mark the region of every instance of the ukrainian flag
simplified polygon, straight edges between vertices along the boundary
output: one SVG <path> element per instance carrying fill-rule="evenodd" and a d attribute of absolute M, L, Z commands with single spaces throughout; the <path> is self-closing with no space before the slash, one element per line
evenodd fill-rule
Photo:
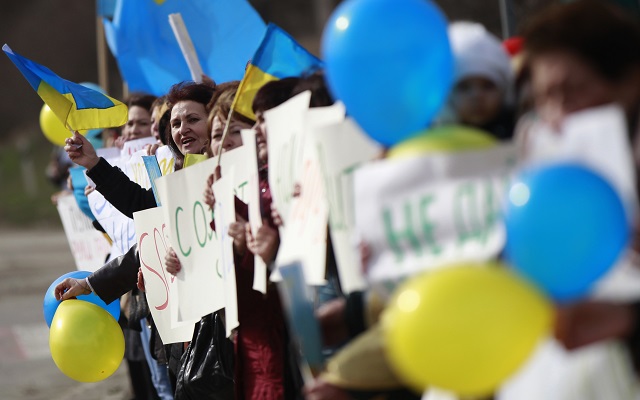
<path fill-rule="evenodd" d="M 299 76 L 306 72 L 311 72 L 322 67 L 322 61 L 310 53 L 299 44 L 286 32 L 274 24 L 269 24 L 264 37 L 245 73 L 233 103 L 232 109 L 247 117 L 255 120 L 255 116 L 252 110 L 252 103 L 258 90 L 265 84 L 271 81 L 278 80 L 288 77 Z"/>
<path fill-rule="evenodd" d="M 112 98 L 92 89 L 63 79 L 47 68 L 15 53 L 5 44 L 2 49 L 24 76 L 33 88 L 65 126 L 75 131 L 123 126 L 127 121 L 128 110 L 126 105 Z"/>

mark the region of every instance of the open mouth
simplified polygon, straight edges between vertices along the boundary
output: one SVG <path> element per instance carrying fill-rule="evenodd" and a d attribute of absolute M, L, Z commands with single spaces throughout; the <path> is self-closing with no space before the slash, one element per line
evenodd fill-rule
<path fill-rule="evenodd" d="M 195 142 L 195 139 L 190 137 L 186 137 L 182 139 L 181 144 L 184 146 L 188 146 L 190 143 Z"/>

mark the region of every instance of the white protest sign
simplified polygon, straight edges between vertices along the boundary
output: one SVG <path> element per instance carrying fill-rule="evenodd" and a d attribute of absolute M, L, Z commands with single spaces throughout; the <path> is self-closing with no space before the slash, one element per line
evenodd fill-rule
<path fill-rule="evenodd" d="M 214 171 L 209 162 L 203 162 L 156 179 L 156 185 L 161 201 L 165 221 L 169 229 L 172 246 L 181 263 L 181 271 L 177 274 L 178 310 L 178 321 L 188 321 L 200 318 L 224 307 L 224 283 L 219 262 L 219 254 L 216 236 L 210 225 L 214 213 L 203 202 L 203 194 L 208 176 Z"/>
<path fill-rule="evenodd" d="M 309 285 L 322 285 L 326 283 L 325 276 L 328 212 L 328 204 L 324 188 L 322 175 L 314 146 L 312 141 L 306 140 L 304 159 L 300 181 L 301 185 L 301 192 L 299 196 L 293 199 L 283 236 L 278 252 L 276 263 L 278 267 L 300 261 L 303 267 L 306 281 Z M 274 274 L 271 280 L 280 280 L 280 275 Z"/>
<path fill-rule="evenodd" d="M 219 251 L 225 285 L 225 319 L 226 335 L 230 336 L 233 329 L 239 326 L 238 317 L 237 292 L 234 260 L 233 239 L 228 233 L 229 225 L 236 221 L 236 216 L 233 181 L 234 183 L 234 169 L 232 166 L 228 172 L 213 184 L 213 189 L 216 200 L 214 217 L 219 240 Z"/>
<path fill-rule="evenodd" d="M 169 228 L 173 247 L 182 265 L 182 269 L 178 274 L 178 294 L 180 298 L 178 320 L 186 321 L 201 317 L 224 307 L 224 285 L 216 234 L 211 228 L 210 224 L 213 219 L 213 212 L 203 202 L 203 193 L 207 180 L 217 165 L 217 158 L 213 158 L 157 179 L 156 184 L 167 224 Z M 224 177 L 228 172 L 230 167 L 234 166 L 234 194 L 242 200 L 250 193 L 247 189 L 250 171 L 250 166 L 246 162 L 248 148 L 240 147 L 222 155 L 221 172 Z"/>
<path fill-rule="evenodd" d="M 631 145 L 628 140 L 626 117 L 622 108 L 616 105 L 608 105 L 574 113 L 563 120 L 560 132 L 556 132 L 553 128 L 540 121 L 535 122 L 523 136 L 523 162 L 528 164 L 561 161 L 573 161 L 580 162 L 600 173 L 610 182 L 620 195 L 627 209 L 631 220 L 637 211 L 636 176 Z"/>
<path fill-rule="evenodd" d="M 150 311 L 161 338 L 164 344 L 187 342 L 191 340 L 196 321 L 186 322 L 172 328 L 172 317 L 171 312 L 173 303 L 178 301 L 176 289 L 177 282 L 175 277 L 165 271 L 165 256 L 169 246 L 168 237 L 168 230 L 164 221 L 162 209 L 158 207 L 134 213 L 134 218 L 140 262 L 145 284 L 145 292 Z"/>
<path fill-rule="evenodd" d="M 315 142 L 309 138 L 313 130 L 317 127 L 335 124 L 343 120 L 345 115 L 345 108 L 341 102 L 331 106 L 307 109 L 302 120 L 302 145 L 303 149 L 302 162 L 293 172 L 294 181 L 300 184 L 301 194 L 290 202 L 289 213 L 284 220 L 284 224 L 280 231 L 283 238 L 278 253 L 276 264 L 280 266 L 299 261 L 303 264 L 305 278 L 310 285 L 321 285 L 325 283 L 325 276 L 327 233 L 328 205 L 325 193 L 322 174 L 317 155 Z M 272 275 L 272 280 L 279 280 L 281 276 L 277 273 Z"/>
<path fill-rule="evenodd" d="M 95 190 L 87 196 L 88 202 L 93 215 L 103 228 L 112 241 L 112 246 L 110 256 L 110 260 L 124 254 L 136 243 L 135 228 L 133 220 L 129 218 L 116 209 L 113 205 L 106 200 L 102 194 Z"/>
<path fill-rule="evenodd" d="M 305 116 L 308 109 L 312 92 L 306 91 L 292 98 L 279 106 L 265 112 L 264 115 L 268 138 L 267 142 L 269 158 L 268 178 L 273 202 L 285 224 L 290 212 L 290 208 L 298 172 L 301 167 L 303 151 L 303 137 Z"/>
<path fill-rule="evenodd" d="M 168 146 L 160 146 L 156 151 L 155 155 L 161 170 L 163 176 L 175 171 L 175 157 Z"/>
<path fill-rule="evenodd" d="M 404 160 L 388 160 L 364 166 L 355 172 L 356 231 L 371 248 L 371 260 L 368 267 L 368 277 L 372 282 L 398 279 L 422 270 L 437 268 L 452 263 L 470 261 L 484 261 L 497 257 L 504 245 L 506 233 L 501 216 L 502 201 L 509 183 L 510 173 L 516 161 L 515 147 L 509 145 L 502 145 L 488 150 L 463 152 L 454 154 L 435 154 L 420 158 Z"/>
<path fill-rule="evenodd" d="M 122 150 L 120 154 L 121 160 L 124 162 L 128 161 L 131 156 L 135 153 L 139 151 L 144 149 L 147 145 L 152 145 L 158 142 L 153 136 L 149 136 L 151 137 L 147 137 L 128 141 L 124 143 Z"/>
<path fill-rule="evenodd" d="M 57 207 L 61 220 L 76 266 L 77 270 L 95 271 L 103 265 L 111 247 L 108 241 L 101 232 L 97 230 L 93 227 L 92 222 L 79 208 L 73 195 L 72 194 L 59 197 Z"/>
<path fill-rule="evenodd" d="M 145 189 L 149 189 L 151 185 L 149 178 L 142 156 L 146 156 L 146 150 L 140 150 L 131 155 L 131 156 L 124 164 L 125 169 L 124 170 L 125 174 L 129 177 L 130 180 L 138 184 Z"/>
<path fill-rule="evenodd" d="M 262 225 L 262 215 L 260 197 L 259 180 L 257 159 L 256 132 L 250 129 L 241 130 L 243 144 L 248 158 L 243 162 L 248 170 L 248 183 L 245 197 L 248 204 L 249 221 L 252 232 L 256 232 Z M 267 266 L 259 255 L 254 255 L 254 276 L 253 289 L 266 295 L 267 287 Z M 265 210 L 265 212 L 270 212 L 270 210 Z"/>
<path fill-rule="evenodd" d="M 121 150 L 116 147 L 109 147 L 105 148 L 97 149 L 96 152 L 97 156 L 100 157 L 104 158 L 105 160 L 116 159 L 120 158 Z"/>
<path fill-rule="evenodd" d="M 355 210 L 353 187 L 353 174 L 359 166 L 379 155 L 382 149 L 363 132 L 353 120 L 349 118 L 339 123 L 315 128 L 311 133 L 311 137 L 316 143 L 319 160 L 324 178 L 324 186 L 329 206 L 329 212 L 330 232 L 342 290 L 347 293 L 364 289 L 366 285 L 360 264 L 360 258 L 354 244 Z"/>

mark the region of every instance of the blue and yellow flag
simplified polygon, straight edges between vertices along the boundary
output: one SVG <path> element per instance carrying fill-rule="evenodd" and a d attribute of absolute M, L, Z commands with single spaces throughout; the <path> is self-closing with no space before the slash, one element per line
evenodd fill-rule
<path fill-rule="evenodd" d="M 168 16 L 173 13 L 180 13 L 183 19 L 204 73 L 218 83 L 241 79 L 244 73 L 246 64 L 259 44 L 265 32 L 265 24 L 247 0 L 117 0 L 113 20 L 103 19 L 107 43 L 118 64 L 120 72 L 131 91 L 140 91 L 161 95 L 165 95 L 173 84 L 192 79 L 186 62 L 168 20 Z"/>
<path fill-rule="evenodd" d="M 299 44 L 286 32 L 274 24 L 268 24 L 264 38 L 254 55 L 237 92 L 232 109 L 249 118 L 256 119 L 252 109 L 253 100 L 258 90 L 265 84 L 271 81 L 278 80 L 289 77 L 299 76 L 307 72 L 312 72 L 322 67 L 322 61 L 309 52 Z"/>
<path fill-rule="evenodd" d="M 127 122 L 128 107 L 119 101 L 87 87 L 63 79 L 47 68 L 15 53 L 5 44 L 3 50 L 38 94 L 65 126 L 73 130 L 80 130 L 95 129 L 121 126 Z"/>

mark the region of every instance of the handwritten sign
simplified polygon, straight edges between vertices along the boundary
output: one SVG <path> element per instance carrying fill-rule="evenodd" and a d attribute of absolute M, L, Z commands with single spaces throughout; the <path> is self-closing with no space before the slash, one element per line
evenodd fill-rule
<path fill-rule="evenodd" d="M 268 136 L 269 171 L 269 184 L 274 204 L 277 208 L 285 224 L 290 212 L 290 207 L 298 173 L 301 167 L 303 151 L 303 138 L 305 113 L 308 109 L 311 96 L 311 92 L 307 91 L 296 96 L 279 106 L 265 112 L 264 114 Z"/>
<path fill-rule="evenodd" d="M 163 207 L 164 220 L 167 224 L 172 245 L 182 265 L 181 271 L 177 274 L 178 308 L 178 321 L 187 321 L 200 318 L 224 307 L 224 284 L 219 257 L 219 250 L 216 234 L 209 225 L 213 219 L 213 213 L 203 201 L 203 193 L 207 179 L 213 170 L 210 164 L 203 162 L 159 178 L 155 182 Z"/>
<path fill-rule="evenodd" d="M 322 175 L 313 141 L 305 141 L 305 149 L 302 175 L 300 180 L 302 188 L 300 195 L 292 201 L 286 229 L 281 243 L 276 261 L 278 267 L 300 261 L 304 269 L 304 275 L 309 285 L 321 285 L 326 283 L 325 276 L 328 214 L 328 205 L 322 180 Z M 274 274 L 273 279 L 277 279 L 278 275 Z"/>
<path fill-rule="evenodd" d="M 149 178 L 145 164 L 143 159 L 146 155 L 146 150 L 141 150 L 132 154 L 130 158 L 124 163 L 124 173 L 128 176 L 130 180 L 138 184 L 142 187 L 146 189 L 151 188 L 151 184 Z"/>
<path fill-rule="evenodd" d="M 110 254 L 110 260 L 124 254 L 136 243 L 135 234 L 135 227 L 132 219 L 129 218 L 116 209 L 113 205 L 106 200 L 102 194 L 97 191 L 93 191 L 87 197 L 92 212 L 97 221 L 99 222 L 107 234 L 112 240 L 112 246 Z"/>
<path fill-rule="evenodd" d="M 336 124 L 317 127 L 311 131 L 311 138 L 316 143 L 319 161 L 324 179 L 323 183 L 329 206 L 329 218 L 330 232 L 342 290 L 349 293 L 355 290 L 363 290 L 366 285 L 360 264 L 360 258 L 353 241 L 355 233 L 354 173 L 361 165 L 379 155 L 382 149 L 365 134 L 351 118 Z"/>
<path fill-rule="evenodd" d="M 134 220 L 141 266 L 144 278 L 147 302 L 161 338 L 164 344 L 186 342 L 192 339 L 195 321 L 172 325 L 172 320 L 177 321 L 177 316 L 172 317 L 171 313 L 173 304 L 179 300 L 177 293 L 177 283 L 175 277 L 165 271 L 165 256 L 169 246 L 168 229 L 164 222 L 162 209 L 158 207 L 134 213 Z"/>
<path fill-rule="evenodd" d="M 131 157 L 135 153 L 145 149 L 146 146 L 155 144 L 157 141 L 153 136 L 128 141 L 124 143 L 123 147 L 120 153 L 120 155 L 122 162 L 127 162 Z"/>
<path fill-rule="evenodd" d="M 262 225 L 262 214 L 260 204 L 259 180 L 257 158 L 256 135 L 255 130 L 241 130 L 242 140 L 247 156 L 243 163 L 244 167 L 247 169 L 248 183 L 246 186 L 246 192 L 244 201 L 248 202 L 249 220 L 252 232 L 256 232 Z M 254 276 L 253 289 L 266 295 L 267 287 L 267 267 L 261 257 L 254 255 Z"/>
<path fill-rule="evenodd" d="M 236 221 L 235 210 L 235 201 L 233 192 L 234 172 L 234 168 L 232 167 L 222 178 L 216 181 L 213 185 L 213 189 L 216 200 L 214 216 L 219 239 L 219 246 L 220 262 L 222 266 L 224 284 L 225 308 L 225 324 L 227 336 L 230 336 L 233 329 L 239 326 L 238 317 L 237 293 L 233 246 L 233 238 L 229 236 L 228 232 L 230 224 Z"/>
<path fill-rule="evenodd" d="M 505 145 L 487 150 L 450 154 L 438 154 L 416 159 L 402 160 L 388 160 L 363 167 L 355 172 L 356 230 L 373 251 L 367 275 L 372 282 L 397 279 L 426 269 L 431 269 L 455 262 L 488 260 L 497 256 L 505 243 L 505 231 L 500 212 L 503 198 L 509 183 L 510 172 L 516 161 L 515 149 L 511 146 Z"/>
<path fill-rule="evenodd" d="M 103 265 L 110 250 L 110 244 L 103 234 L 94 228 L 90 220 L 79 208 L 73 195 L 66 195 L 58 198 L 58 202 L 57 207 L 61 220 L 77 269 L 80 270 L 95 271 Z"/>
<path fill-rule="evenodd" d="M 178 273 L 179 313 L 179 321 L 199 318 L 224 307 L 224 283 L 216 232 L 211 229 L 210 224 L 213 219 L 213 212 L 203 202 L 203 193 L 207 180 L 217 165 L 217 158 L 213 158 L 157 179 L 156 184 L 175 251 L 183 266 L 182 270 Z M 222 176 L 229 174 L 230 168 L 234 166 L 233 193 L 245 202 L 249 192 L 247 188 L 249 180 L 250 170 L 247 160 L 249 156 L 248 149 L 243 146 L 222 155 L 221 170 Z"/>
<path fill-rule="evenodd" d="M 172 172 L 174 172 L 175 168 L 175 157 L 168 146 L 160 146 L 156 151 L 155 155 L 158 161 L 161 171 L 162 177 Z"/>

